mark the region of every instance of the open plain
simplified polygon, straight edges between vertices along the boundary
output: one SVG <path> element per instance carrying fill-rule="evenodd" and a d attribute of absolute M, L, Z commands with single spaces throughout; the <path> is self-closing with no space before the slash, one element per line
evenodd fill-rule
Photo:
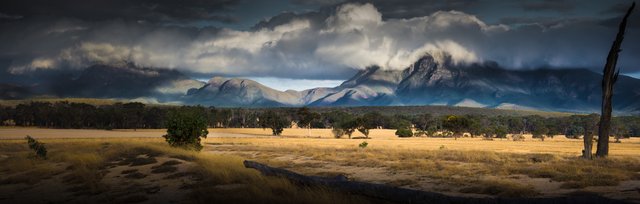
<path fill-rule="evenodd" d="M 86 130 L 19 128 L 0 128 L 0 160 L 4 164 L 1 170 L 0 202 L 19 202 L 39 198 L 30 196 L 43 193 L 55 201 L 76 203 L 91 200 L 110 202 L 153 202 L 165 195 L 172 198 L 186 197 L 195 202 L 211 200 L 242 201 L 249 195 L 268 201 L 279 202 L 287 194 L 292 200 L 323 202 L 373 202 L 367 198 L 349 196 L 326 189 L 295 186 L 283 179 L 262 176 L 256 171 L 242 167 L 242 160 L 252 160 L 307 175 L 332 177 L 338 175 L 344 175 L 351 180 L 370 182 L 464 197 L 554 197 L 572 195 L 600 196 L 628 202 L 640 202 L 640 138 L 623 139 L 621 143 L 611 143 L 610 158 L 588 161 L 579 158 L 582 148 L 582 141 L 558 136 L 541 140 L 528 137 L 523 142 L 504 139 L 484 140 L 480 138 L 434 138 L 422 137 L 400 138 L 394 135 L 394 130 L 372 130 L 368 139 L 357 133 L 351 138 L 334 139 L 329 129 L 285 129 L 282 136 L 270 136 L 270 130 L 244 128 L 210 129 L 208 138 L 203 141 L 204 149 L 198 153 L 169 147 L 161 137 L 166 130 Z M 45 144 L 49 151 L 47 161 L 31 158 L 24 138 L 28 134 Z M 64 186 L 49 189 L 47 185 Z M 314 199 L 321 194 L 325 199 Z M 359 147 L 363 142 L 367 143 L 366 147 Z M 220 192 L 225 192 L 225 196 L 217 196 Z M 45 189 L 57 192 L 41 192 Z M 173 192 L 169 196 L 161 192 Z"/>

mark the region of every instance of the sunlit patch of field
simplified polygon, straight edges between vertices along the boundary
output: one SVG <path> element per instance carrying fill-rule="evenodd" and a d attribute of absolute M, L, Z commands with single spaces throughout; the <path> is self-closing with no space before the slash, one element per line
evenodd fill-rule
<path fill-rule="evenodd" d="M 129 129 L 102 130 L 94 129 L 54 129 L 38 128 L 2 127 L 0 130 L 0 140 L 5 139 L 23 139 L 26 135 L 30 135 L 35 138 L 44 139 L 60 139 L 64 138 L 68 139 L 91 138 L 159 138 L 166 133 L 166 130 L 160 129 L 139 129 L 135 130 Z"/>
<path fill-rule="evenodd" d="M 525 135 L 525 141 L 514 142 L 509 139 L 501 139 L 495 138 L 491 142 L 478 137 L 474 138 L 459 138 L 455 140 L 452 138 L 434 138 L 422 137 L 400 138 L 395 135 L 395 130 L 385 129 L 378 129 L 370 130 L 369 140 L 359 139 L 365 136 L 356 131 L 351 137 L 356 139 L 348 140 L 346 135 L 341 139 L 334 139 L 330 129 L 311 129 L 309 134 L 309 130 L 297 128 L 299 129 L 285 129 L 281 137 L 274 137 L 276 140 L 261 138 L 259 140 L 261 145 L 276 144 L 281 144 L 285 146 L 308 145 L 316 147 L 336 147 L 347 146 L 352 147 L 364 141 L 371 143 L 375 148 L 388 149 L 427 150 L 438 150 L 443 147 L 449 150 L 459 150 L 466 151 L 470 150 L 512 153 L 544 153 L 561 154 L 564 156 L 580 156 L 583 146 L 581 139 L 569 139 L 563 136 L 556 136 L 552 138 L 547 138 L 543 141 L 536 139 L 532 139 L 530 135 Z M 613 139 L 611 139 L 610 146 L 610 155 L 615 156 L 640 156 L 640 138 L 635 137 L 628 139 L 623 139 L 621 143 L 613 143 Z M 259 136 L 267 136 L 271 135 L 271 129 L 251 128 L 218 128 L 216 129 L 209 129 L 210 135 L 227 133 L 238 134 L 249 134 Z M 244 140 L 240 138 L 236 139 L 222 139 L 225 140 Z M 324 140 L 309 140 L 314 138 Z M 286 137 L 286 141 L 281 139 Z M 211 137 L 215 139 L 219 138 Z"/>
<path fill-rule="evenodd" d="M 579 191 L 591 192 L 614 198 L 640 201 L 640 196 L 637 191 L 640 187 L 640 138 L 625 139 L 620 143 L 610 143 L 610 158 L 587 161 L 579 158 L 582 148 L 582 140 L 568 139 L 563 136 L 558 136 L 541 141 L 526 135 L 527 140 L 518 142 L 505 139 L 484 140 L 480 138 L 460 138 L 456 140 L 452 138 L 400 138 L 394 135 L 394 130 L 371 130 L 370 139 L 334 139 L 329 130 L 313 129 L 310 135 L 306 129 L 285 129 L 282 137 L 271 137 L 249 138 L 244 137 L 230 138 L 211 137 L 204 141 L 208 144 L 206 150 L 216 153 L 230 154 L 253 159 L 277 166 L 308 174 L 330 176 L 340 174 L 345 174 L 354 179 L 382 183 L 410 188 L 448 193 L 453 195 L 476 196 L 496 195 L 501 196 L 560 196 Z M 210 131 L 218 133 L 269 135 L 269 130 L 257 129 L 216 129 Z M 365 141 L 369 144 L 365 149 L 357 145 Z M 359 133 L 353 137 L 362 137 Z"/>
<path fill-rule="evenodd" d="M 224 199 L 241 200 L 247 197 L 230 189 L 240 188 L 258 197 L 276 201 L 284 195 L 296 194 L 300 200 L 309 199 L 325 202 L 331 200 L 318 200 L 310 197 L 327 195 L 336 202 L 348 199 L 325 189 L 302 189 L 283 180 L 260 176 L 256 171 L 244 168 L 240 161 L 248 159 L 310 175 L 327 176 L 346 175 L 351 179 L 461 196 L 481 196 L 528 197 L 563 196 L 578 192 L 587 192 L 613 198 L 636 202 L 640 200 L 640 138 L 625 139 L 620 143 L 610 143 L 610 158 L 588 161 L 578 158 L 582 149 L 582 140 L 569 139 L 559 136 L 542 141 L 528 137 L 525 141 L 518 142 L 505 139 L 484 140 L 480 138 L 399 138 L 394 135 L 395 130 L 371 130 L 370 139 L 363 139 L 359 132 L 352 136 L 359 139 L 334 139 L 329 129 L 285 129 L 282 136 L 271 136 L 270 129 L 209 129 L 210 134 L 203 142 L 205 149 L 198 154 L 168 147 L 160 136 L 164 134 L 164 130 L 63 130 L 24 128 L 6 129 L 0 129 L 0 139 L 31 135 L 51 146 L 51 164 L 35 168 L 37 164 L 26 158 L 28 153 L 24 140 L 0 140 L 0 158 L 12 162 L 10 170 L 1 170 L 0 174 L 26 171 L 30 174 L 49 175 L 41 172 L 59 172 L 70 173 L 66 166 L 73 165 L 87 166 L 88 170 L 79 172 L 78 177 L 85 178 L 90 183 L 100 183 L 104 180 L 94 181 L 82 175 L 89 171 L 91 176 L 111 160 L 129 149 L 142 149 L 160 152 L 164 156 L 156 156 L 158 162 L 137 171 L 150 176 L 151 166 L 158 165 L 172 156 L 182 158 L 181 163 L 191 167 L 179 168 L 184 172 L 198 172 L 204 179 L 201 185 L 195 185 L 186 192 L 191 198 L 200 201 L 213 200 L 232 201 Z M 365 149 L 357 146 L 365 141 L 369 144 Z M 346 202 L 367 202 L 358 198 Z M 113 174 L 105 174 L 105 178 L 112 178 Z M 265 191 L 263 186 L 267 186 L 272 191 Z M 109 147 L 101 147 L 105 143 L 109 143 Z M 94 188 L 103 191 L 101 185 Z M 153 195 L 147 195 L 150 201 Z M 57 174 L 48 177 L 56 178 Z"/>

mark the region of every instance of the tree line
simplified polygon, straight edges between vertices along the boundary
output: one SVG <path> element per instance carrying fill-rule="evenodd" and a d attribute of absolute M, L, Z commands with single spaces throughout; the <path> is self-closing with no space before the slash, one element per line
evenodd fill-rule
<path fill-rule="evenodd" d="M 536 115 L 522 116 L 511 116 L 503 115 L 491 116 L 475 114 L 455 115 L 433 115 L 428 113 L 408 115 L 385 115 L 375 111 L 363 113 L 351 113 L 341 109 L 316 111 L 312 108 L 271 108 L 267 109 L 223 108 L 195 106 L 186 107 L 192 109 L 206 119 L 209 128 L 271 128 L 276 136 L 293 124 L 303 128 L 332 128 L 336 137 L 346 136 L 350 137 L 356 130 L 367 137 L 370 129 L 382 129 L 415 130 L 413 134 L 438 137 L 459 137 L 466 133 L 473 137 L 504 137 L 508 134 L 531 133 L 537 138 L 552 137 L 556 135 L 565 135 L 571 138 L 579 138 L 586 133 L 593 134 L 597 129 L 599 115 L 594 114 L 588 115 L 576 115 L 561 117 L 544 117 Z M 52 128 L 101 129 L 133 129 L 166 128 L 167 114 L 182 107 L 176 106 L 150 106 L 136 102 L 96 106 L 84 103 L 72 103 L 63 101 L 54 103 L 46 102 L 35 102 L 20 104 L 13 107 L 0 107 L 0 125 Z M 640 136 L 640 116 L 620 116 L 612 118 L 611 134 L 619 137 Z"/>

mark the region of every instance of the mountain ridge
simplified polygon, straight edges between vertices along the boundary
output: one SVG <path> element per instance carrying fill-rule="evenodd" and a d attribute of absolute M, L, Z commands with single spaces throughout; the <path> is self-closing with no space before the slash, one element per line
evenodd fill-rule
<path fill-rule="evenodd" d="M 51 82 L 38 84 L 0 84 L 0 96 L 4 99 L 17 99 L 37 96 L 78 97 L 129 99 L 154 103 L 164 103 L 229 107 L 286 107 L 309 106 L 411 106 L 430 105 L 476 107 L 500 109 L 517 109 L 572 112 L 598 112 L 600 108 L 601 92 L 600 84 L 602 75 L 586 69 L 555 69 L 511 70 L 503 68 L 494 62 L 487 62 L 468 64 L 454 64 L 448 55 L 432 56 L 427 54 L 403 70 L 386 70 L 378 66 L 372 66 L 359 71 L 347 80 L 335 87 L 314 88 L 300 91 L 289 90 L 279 91 L 249 79 L 213 77 L 206 82 L 194 80 L 176 70 L 139 67 L 129 64 L 125 66 L 94 65 L 73 75 L 67 75 Z M 613 98 L 615 111 L 626 113 L 640 113 L 640 80 L 626 76 L 620 75 Z"/>
<path fill-rule="evenodd" d="M 195 91 L 184 97 L 186 103 L 219 105 L 248 106 L 374 106 L 439 105 L 497 108 L 520 107 L 518 108 L 557 111 L 582 112 L 595 112 L 599 110 L 600 96 L 600 74 L 584 69 L 556 69 L 510 70 L 499 67 L 497 63 L 491 62 L 457 65 L 451 63 L 450 56 L 437 59 L 427 54 L 408 67 L 402 70 L 384 70 L 377 66 L 373 66 L 360 71 L 338 86 L 330 88 L 318 88 L 299 91 L 276 91 L 263 85 L 254 87 L 259 96 L 251 96 L 252 100 L 243 102 L 237 100 L 230 104 L 222 104 L 215 101 L 232 101 L 219 96 L 215 97 L 210 96 L 214 101 L 198 100 L 207 97 L 207 93 Z M 635 87 L 640 81 L 631 77 L 621 76 L 614 100 L 616 110 L 638 112 L 640 108 L 638 101 L 640 97 L 640 89 Z M 246 96 L 251 95 L 245 90 L 228 89 L 227 91 Z M 260 83 L 244 78 L 255 85 Z"/>

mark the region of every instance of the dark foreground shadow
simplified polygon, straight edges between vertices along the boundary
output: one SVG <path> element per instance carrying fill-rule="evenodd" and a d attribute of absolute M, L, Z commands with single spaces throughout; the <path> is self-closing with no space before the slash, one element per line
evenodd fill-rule
<path fill-rule="evenodd" d="M 628 203 L 623 201 L 606 198 L 598 195 L 587 193 L 576 193 L 561 197 L 527 198 L 480 198 L 451 196 L 440 193 L 401 188 L 382 184 L 378 184 L 354 181 L 350 181 L 344 176 L 338 176 L 332 178 L 302 175 L 285 169 L 271 167 L 257 162 L 245 160 L 244 164 L 246 168 L 252 168 L 260 171 L 263 175 L 280 177 L 285 178 L 298 185 L 311 186 L 325 186 L 336 191 L 360 195 L 395 203 L 423 203 L 446 204 L 547 204 L 611 204 Z"/>

